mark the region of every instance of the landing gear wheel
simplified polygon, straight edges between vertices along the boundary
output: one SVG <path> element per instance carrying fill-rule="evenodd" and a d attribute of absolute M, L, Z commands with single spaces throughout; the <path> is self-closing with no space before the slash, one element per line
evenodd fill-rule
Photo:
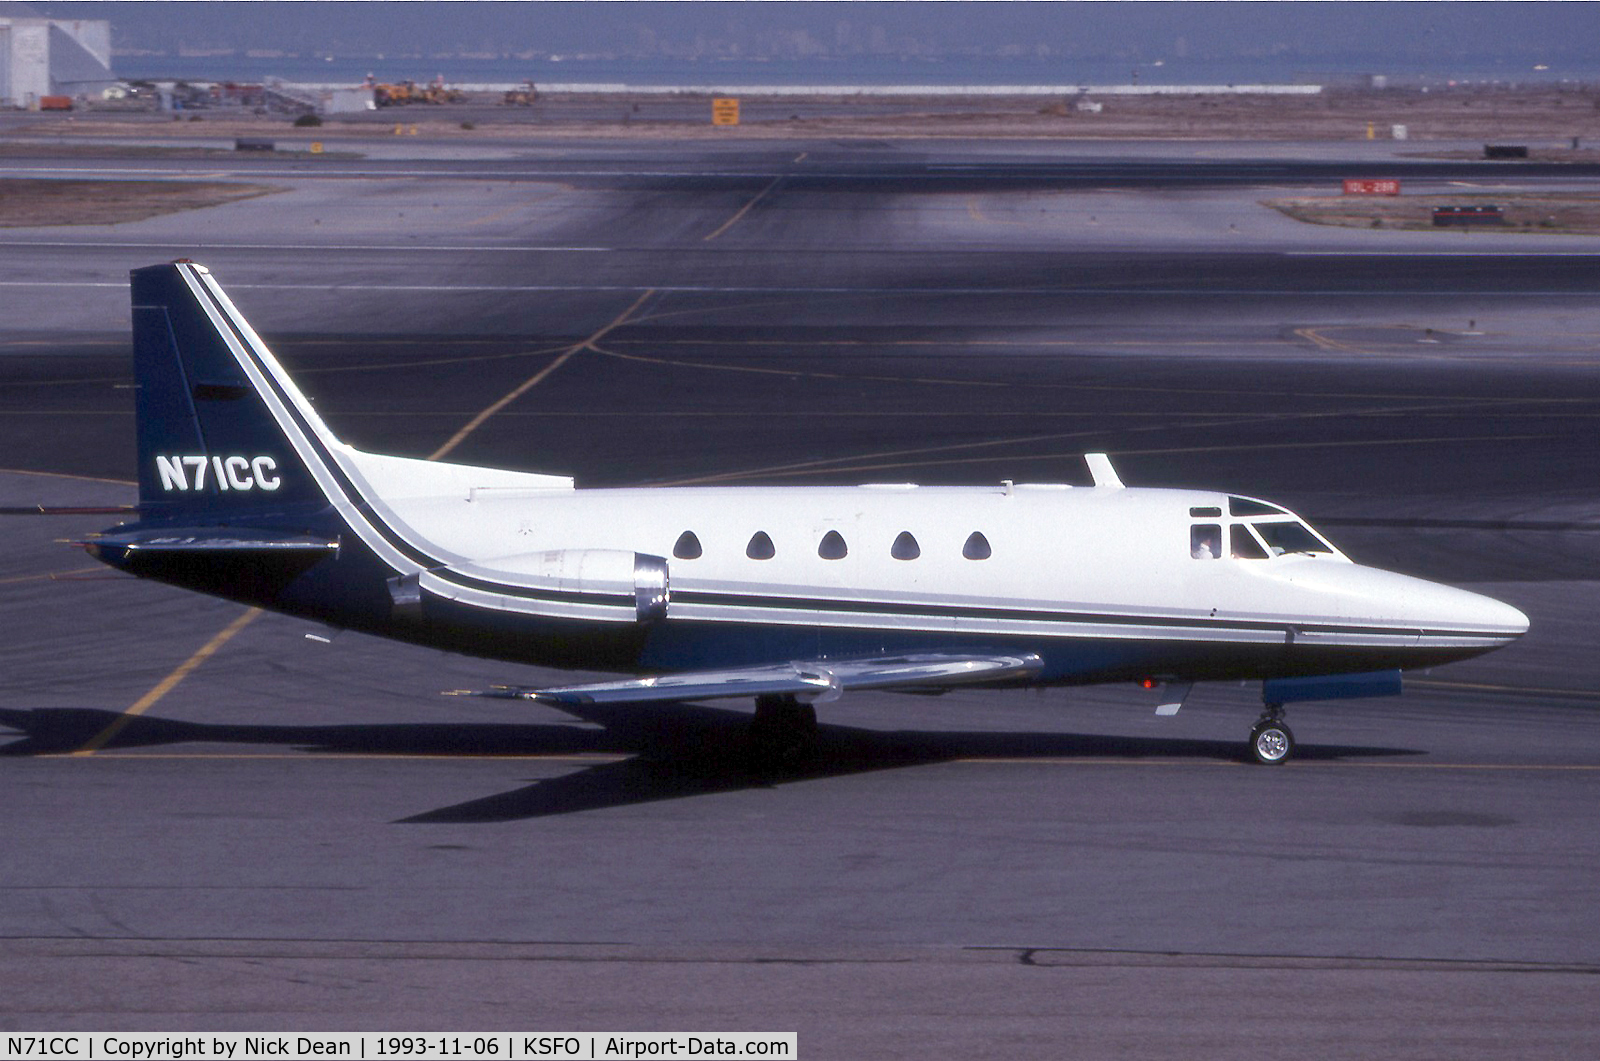
<path fill-rule="evenodd" d="M 790 696 L 761 696 L 756 699 L 756 709 L 748 731 L 748 749 L 751 762 L 759 768 L 791 765 L 804 759 L 815 750 L 818 729 L 815 708 Z"/>
<path fill-rule="evenodd" d="M 1291 757 L 1294 747 L 1293 733 L 1281 719 L 1263 718 L 1253 728 L 1250 735 L 1250 750 L 1256 762 L 1266 765 L 1280 764 Z"/>

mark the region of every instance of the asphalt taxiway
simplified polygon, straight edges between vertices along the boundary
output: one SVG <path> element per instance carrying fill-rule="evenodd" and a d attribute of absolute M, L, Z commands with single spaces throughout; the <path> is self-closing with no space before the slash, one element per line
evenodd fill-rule
<path fill-rule="evenodd" d="M 582 484 L 1087 481 L 1080 453 L 1109 450 L 1128 483 L 1222 487 L 1290 504 L 1361 560 L 1469 586 L 1519 605 L 1534 628 L 1506 651 L 1413 678 L 1404 698 L 1298 707 L 1299 758 L 1275 771 L 1244 764 L 1252 690 L 1202 687 L 1176 719 L 1155 718 L 1136 690 L 850 697 L 824 710 L 821 755 L 788 773 L 751 774 L 734 754 L 745 716 L 734 706 L 564 714 L 436 693 L 550 675 L 325 631 L 101 572 L 62 540 L 114 523 L 115 515 L 0 516 L 3 703 L 0 1023 L 9 1029 L 796 1028 L 808 1056 L 1372 1056 L 1575 1055 L 1596 1036 L 1600 669 L 1591 631 L 1600 553 L 1595 418 L 1600 402 L 1600 240 L 1519 233 L 1376 233 L 1306 228 L 1257 204 L 1285 190 L 1321 189 L 1343 165 L 1336 145 L 1195 180 L 1194 145 L 1120 160 L 1115 145 L 793 144 L 746 150 L 575 144 L 553 158 L 443 160 L 297 176 L 288 168 L 227 174 L 282 183 L 278 195 L 130 225 L 1 232 L 0 505 L 109 506 L 131 501 L 132 407 L 126 345 L 126 269 L 181 255 L 205 261 L 344 436 L 366 448 L 576 474 Z M 1456 164 L 1424 179 L 1507 182 L 1529 172 Z"/>

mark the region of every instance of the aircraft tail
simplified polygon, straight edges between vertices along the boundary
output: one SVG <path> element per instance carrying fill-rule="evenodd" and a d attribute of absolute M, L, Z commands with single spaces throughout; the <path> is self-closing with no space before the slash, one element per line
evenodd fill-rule
<path fill-rule="evenodd" d="M 131 278 L 140 511 L 143 522 L 207 524 L 327 508 L 328 497 L 309 464 L 322 464 L 311 450 L 340 445 L 204 266 L 182 261 L 133 270 Z"/>
<path fill-rule="evenodd" d="M 250 603 L 379 632 L 411 631 L 427 577 L 439 579 L 432 592 L 449 598 L 472 587 L 436 575 L 458 561 L 408 523 L 395 504 L 418 498 L 471 504 L 481 490 L 541 493 L 574 489 L 570 478 L 358 452 L 336 438 L 205 267 L 182 261 L 132 271 L 140 519 L 85 541 L 92 555 L 121 570 Z"/>

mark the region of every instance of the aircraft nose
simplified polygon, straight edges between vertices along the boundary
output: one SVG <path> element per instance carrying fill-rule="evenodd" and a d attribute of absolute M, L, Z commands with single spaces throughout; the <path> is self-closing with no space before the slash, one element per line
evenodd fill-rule
<path fill-rule="evenodd" d="M 1402 575 L 1391 575 L 1384 581 L 1393 583 L 1386 588 L 1395 595 L 1388 597 L 1395 618 L 1421 629 L 1424 643 L 1467 639 L 1490 647 L 1509 643 L 1525 634 L 1529 628 L 1529 618 L 1520 610 L 1495 598 L 1471 591 Z"/>
<path fill-rule="evenodd" d="M 1489 635 L 1502 637 L 1507 642 L 1520 637 L 1528 631 L 1530 624 L 1527 615 L 1517 608 L 1495 598 L 1463 590 L 1457 590 L 1464 600 L 1454 605 L 1450 623 L 1480 630 Z"/>
<path fill-rule="evenodd" d="M 1421 644 L 1438 648 L 1451 647 L 1481 651 L 1507 644 L 1528 632 L 1529 618 L 1517 608 L 1489 596 L 1393 572 L 1351 564 L 1333 564 L 1309 559 L 1281 566 L 1287 580 L 1314 593 L 1337 610 L 1345 621 L 1378 627 L 1400 628 L 1416 632 Z"/>
<path fill-rule="evenodd" d="M 1521 610 L 1500 600 L 1475 592 L 1401 575 L 1393 575 L 1387 580 L 1395 596 L 1388 598 L 1388 609 L 1393 618 L 1420 631 L 1420 645 L 1437 647 L 1452 646 L 1475 647 L 1484 650 L 1509 644 L 1529 630 L 1529 619 Z"/>

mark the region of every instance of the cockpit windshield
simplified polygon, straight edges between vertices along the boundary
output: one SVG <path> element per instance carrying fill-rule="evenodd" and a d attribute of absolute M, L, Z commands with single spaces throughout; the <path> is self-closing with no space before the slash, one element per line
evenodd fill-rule
<path fill-rule="evenodd" d="M 1305 553 L 1309 554 L 1332 553 L 1332 548 L 1303 524 L 1294 520 L 1267 521 L 1263 520 L 1253 523 L 1254 528 L 1274 556 L 1290 553 Z"/>
<path fill-rule="evenodd" d="M 1288 555 L 1337 555 L 1337 551 L 1320 536 L 1287 510 L 1269 503 L 1230 495 L 1227 506 L 1228 520 L 1221 521 L 1222 508 L 1214 506 L 1191 507 L 1191 556 L 1197 559 L 1219 558 L 1226 555 L 1242 560 L 1259 560 Z M 1225 538 L 1227 545 L 1226 553 L 1221 547 Z"/>
<path fill-rule="evenodd" d="M 1286 511 L 1276 506 L 1256 500 L 1235 496 L 1229 496 L 1229 515 L 1235 517 L 1245 517 L 1267 515 L 1289 515 Z"/>

